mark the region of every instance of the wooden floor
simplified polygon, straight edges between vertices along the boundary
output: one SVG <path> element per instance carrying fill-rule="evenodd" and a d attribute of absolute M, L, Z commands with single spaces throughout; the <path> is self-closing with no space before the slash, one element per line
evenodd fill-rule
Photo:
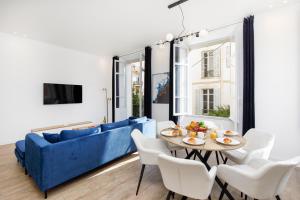
<path fill-rule="evenodd" d="M 152 166 L 146 167 L 143 182 L 142 182 L 139 195 L 135 197 L 135 192 L 140 171 L 141 165 L 137 154 L 134 154 L 122 159 L 77 178 L 53 189 L 48 192 L 48 200 L 74 200 L 72 199 L 102 200 L 161 200 L 166 198 L 167 191 L 163 185 L 159 170 L 156 166 Z M 32 179 L 24 174 L 24 171 L 18 164 L 13 153 L 14 149 L 14 145 L 4 145 L 0 147 L 0 200 L 18 200 L 16 199 L 28 200 L 43 199 L 43 193 L 40 192 Z M 293 174 L 283 195 L 282 194 L 282 199 L 287 200 L 300 200 L 300 172 L 299 170 Z M 220 192 L 219 188 L 215 183 L 212 193 L 212 199 L 218 199 Z M 241 199 L 238 191 L 232 188 L 228 188 L 236 199 Z M 181 196 L 177 195 L 176 194 L 175 199 L 181 199 Z M 214 162 L 212 157 L 209 163 L 213 164 Z M 182 152 L 180 156 L 184 156 L 184 152 Z"/>

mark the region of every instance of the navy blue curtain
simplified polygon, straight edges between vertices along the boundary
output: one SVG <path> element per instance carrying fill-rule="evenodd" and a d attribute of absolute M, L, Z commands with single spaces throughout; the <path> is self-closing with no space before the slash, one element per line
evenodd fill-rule
<path fill-rule="evenodd" d="M 151 47 L 147 46 L 149 47 L 145 47 L 145 68 L 144 93 L 144 116 L 146 116 L 149 118 L 153 117 L 152 116 L 152 95 L 151 82 L 152 84 L 151 77 L 151 54 L 152 50 Z"/>
<path fill-rule="evenodd" d="M 114 56 L 112 60 L 112 122 L 116 121 L 115 120 L 115 69 L 119 67 L 118 65 L 120 65 L 114 61 L 119 60 L 119 57 L 118 56 Z"/>
<path fill-rule="evenodd" d="M 255 102 L 254 104 L 255 98 L 254 88 L 255 86 L 255 79 L 254 74 L 255 70 L 254 43 L 254 16 L 250 16 L 245 18 L 244 17 L 243 30 L 243 61 L 244 59 L 243 74 L 244 78 L 243 83 L 243 134 L 245 134 L 249 129 L 254 128 L 255 128 Z"/>
<path fill-rule="evenodd" d="M 177 124 L 178 120 L 178 117 L 173 115 L 173 95 L 174 97 L 173 90 L 174 86 L 173 85 L 173 78 L 174 80 L 173 73 L 174 68 L 173 66 L 174 50 L 173 52 L 174 44 L 174 40 L 170 42 L 170 57 L 169 65 L 170 63 L 169 70 L 170 74 L 169 75 L 170 80 L 169 95 L 169 120 L 172 121 Z"/>

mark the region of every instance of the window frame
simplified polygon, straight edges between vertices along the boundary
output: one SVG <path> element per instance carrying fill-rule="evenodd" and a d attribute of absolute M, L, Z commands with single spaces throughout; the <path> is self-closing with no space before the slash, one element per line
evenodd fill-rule
<path fill-rule="evenodd" d="M 175 44 L 174 42 L 173 51 L 173 115 L 176 116 L 186 115 L 189 114 L 188 102 L 189 100 L 189 85 L 187 80 L 189 80 L 189 61 L 188 63 L 189 55 L 189 48 L 181 44 Z M 181 95 L 176 95 L 176 80 L 177 82 L 176 69 L 177 67 L 181 67 L 185 68 L 185 75 L 182 76 L 185 76 L 185 87 L 184 92 L 185 90 L 185 95 L 179 94 Z M 185 63 L 180 61 L 178 62 L 176 62 L 176 48 L 183 49 L 186 51 L 186 61 Z M 179 101 L 180 109 L 178 113 L 176 107 L 178 100 Z M 181 104 L 183 104 L 183 109 L 181 109 Z M 182 103 L 181 103 L 181 99 L 184 102 Z M 180 56 L 180 49 L 179 51 L 178 50 Z M 181 87 L 183 86 L 180 83 Z"/>

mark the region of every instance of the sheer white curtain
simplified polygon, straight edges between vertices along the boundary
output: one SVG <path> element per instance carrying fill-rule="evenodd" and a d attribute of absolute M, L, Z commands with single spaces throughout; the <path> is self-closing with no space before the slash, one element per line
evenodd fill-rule
<path fill-rule="evenodd" d="M 242 133 L 242 129 L 243 111 L 243 25 L 242 23 L 237 25 L 236 25 L 232 38 L 236 45 L 235 60 L 236 58 L 236 90 L 235 107 L 235 111 L 236 112 L 232 113 L 231 118 L 234 122 L 235 129 L 239 132 Z"/>

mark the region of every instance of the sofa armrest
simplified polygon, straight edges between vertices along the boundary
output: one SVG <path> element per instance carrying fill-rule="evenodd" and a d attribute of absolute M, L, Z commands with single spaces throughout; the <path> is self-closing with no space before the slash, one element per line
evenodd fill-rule
<path fill-rule="evenodd" d="M 33 178 L 34 179 L 41 190 L 44 191 L 43 178 L 44 177 L 42 165 L 44 161 L 44 158 L 42 154 L 42 149 L 51 144 L 42 137 L 38 135 L 33 133 L 30 133 L 26 135 L 25 142 L 25 165 L 28 172 Z"/>

